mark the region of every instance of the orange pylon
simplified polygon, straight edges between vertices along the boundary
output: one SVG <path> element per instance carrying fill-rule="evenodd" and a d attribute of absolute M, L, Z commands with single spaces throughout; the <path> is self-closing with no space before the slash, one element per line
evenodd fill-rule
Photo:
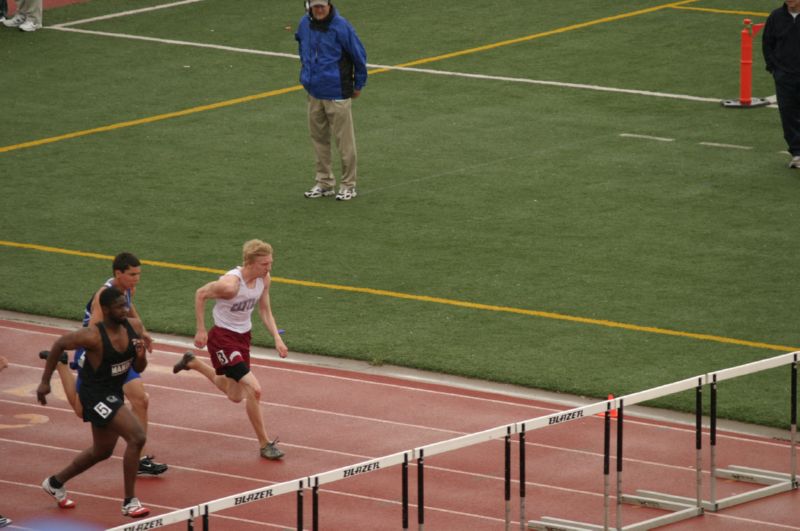
<path fill-rule="evenodd" d="M 609 414 L 610 418 L 617 419 L 618 417 L 617 409 L 615 408 L 611 410 Z M 614 400 L 614 395 L 612 394 L 608 394 L 607 400 L 610 401 Z M 595 416 L 604 417 L 605 413 L 600 413 Z"/>

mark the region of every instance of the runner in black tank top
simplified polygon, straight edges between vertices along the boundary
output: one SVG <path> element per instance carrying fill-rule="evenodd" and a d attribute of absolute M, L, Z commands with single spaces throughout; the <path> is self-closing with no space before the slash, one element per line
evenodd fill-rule
<path fill-rule="evenodd" d="M 80 373 L 82 384 L 79 389 L 79 396 L 83 406 L 83 420 L 99 427 L 106 426 L 112 419 L 117 410 L 124 404 L 122 387 L 126 380 L 128 372 L 136 355 L 135 343 L 140 340 L 138 335 L 127 320 L 122 323 L 127 332 L 128 338 L 127 347 L 124 352 L 120 352 L 115 349 L 110 340 L 104 324 L 99 322 L 97 325 L 102 341 L 103 354 L 100 366 L 95 368 L 88 362 L 83 364 Z"/>
<path fill-rule="evenodd" d="M 146 441 L 145 431 L 139 421 L 124 404 L 122 386 L 129 370 L 132 366 L 142 373 L 147 365 L 145 344 L 140 338 L 145 331 L 139 319 L 129 318 L 124 295 L 112 286 L 100 294 L 100 305 L 103 311 L 103 321 L 94 326 L 67 333 L 56 340 L 50 350 L 42 379 L 37 391 L 37 398 L 44 406 L 50 390 L 50 380 L 61 355 L 66 350 L 85 348 L 85 362 L 81 371 L 82 384 L 79 393 L 85 422 L 91 422 L 93 445 L 79 454 L 66 468 L 42 481 L 42 488 L 55 499 L 60 507 L 65 509 L 75 507 L 75 502 L 68 497 L 64 483 L 111 456 L 120 436 L 127 442 L 123 460 L 124 496 L 121 514 L 131 517 L 145 517 L 151 512 L 140 503 L 135 494 L 135 486 L 140 453 Z"/>

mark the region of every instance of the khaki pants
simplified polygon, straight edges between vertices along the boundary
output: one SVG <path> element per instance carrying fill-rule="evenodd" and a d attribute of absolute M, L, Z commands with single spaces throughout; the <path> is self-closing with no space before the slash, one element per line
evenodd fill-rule
<path fill-rule="evenodd" d="M 357 154 L 354 129 L 351 110 L 352 100 L 319 100 L 308 94 L 308 121 L 310 135 L 316 158 L 316 183 L 321 187 L 327 189 L 334 189 L 336 182 L 332 169 L 331 150 L 331 136 L 335 138 L 341 161 L 342 170 L 341 187 L 348 188 L 355 188 L 357 180 Z"/>
<path fill-rule="evenodd" d="M 22 0 L 17 2 L 17 13 L 25 15 L 27 20 L 33 19 L 38 24 L 42 24 L 43 18 L 43 0 Z"/>

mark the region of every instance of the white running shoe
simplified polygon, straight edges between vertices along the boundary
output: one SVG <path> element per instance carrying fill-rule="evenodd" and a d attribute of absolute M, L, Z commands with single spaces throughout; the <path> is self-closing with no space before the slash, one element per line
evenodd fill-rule
<path fill-rule="evenodd" d="M 11 19 L 7 19 L 2 22 L 3 25 L 7 27 L 19 27 L 26 21 L 26 16 L 18 13 L 13 17 Z"/>
<path fill-rule="evenodd" d="M 50 476 L 42 482 L 42 488 L 58 502 L 59 507 L 67 509 L 75 508 L 76 503 L 67 496 L 65 487 L 57 488 L 52 487 L 50 483 Z"/>
<path fill-rule="evenodd" d="M 800 168 L 800 156 L 793 156 L 793 157 L 788 166 L 791 169 Z"/>
<path fill-rule="evenodd" d="M 336 200 L 343 201 L 347 201 L 353 199 L 358 196 L 355 187 L 346 188 L 341 186 L 340 189 L 336 196 Z"/>
<path fill-rule="evenodd" d="M 312 198 L 329 197 L 334 195 L 334 190 L 330 189 L 326 189 L 319 186 L 320 185 L 316 185 L 307 191 L 303 193 L 306 198 Z"/>
<path fill-rule="evenodd" d="M 32 19 L 26 19 L 19 27 L 19 29 L 26 32 L 32 32 L 37 30 L 41 28 L 41 24 L 36 22 Z"/>
<path fill-rule="evenodd" d="M 122 509 L 122 515 L 134 518 L 144 517 L 150 514 L 150 510 L 144 507 L 138 499 L 138 498 L 133 497 L 128 504 L 123 504 Z"/>

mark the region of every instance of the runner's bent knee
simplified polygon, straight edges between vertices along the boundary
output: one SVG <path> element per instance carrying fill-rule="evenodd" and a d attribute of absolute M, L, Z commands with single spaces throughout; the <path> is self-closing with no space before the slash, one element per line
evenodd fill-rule
<path fill-rule="evenodd" d="M 135 395 L 126 395 L 130 402 L 133 409 L 138 410 L 146 411 L 149 406 L 149 393 L 137 394 Z"/>

